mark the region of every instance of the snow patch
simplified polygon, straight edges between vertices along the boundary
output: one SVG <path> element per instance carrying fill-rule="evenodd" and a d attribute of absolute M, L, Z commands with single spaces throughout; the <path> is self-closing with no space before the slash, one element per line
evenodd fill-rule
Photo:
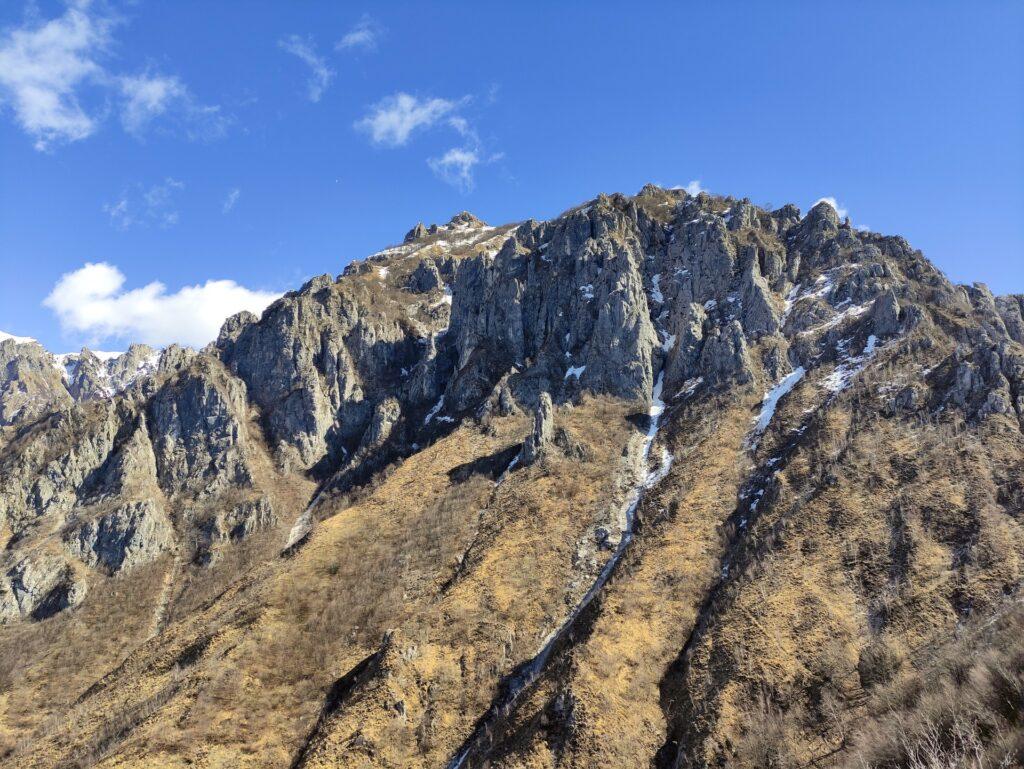
<path fill-rule="evenodd" d="M 878 341 L 876 336 L 872 334 L 868 338 L 864 349 L 861 355 L 849 358 L 839 363 L 831 374 L 825 377 L 820 384 L 823 388 L 833 393 L 838 393 L 847 388 L 853 380 L 867 365 L 873 357 L 878 347 Z"/>
<path fill-rule="evenodd" d="M 568 368 L 564 376 L 564 379 L 567 380 L 571 377 L 577 378 L 577 381 L 581 377 L 587 367 L 585 366 L 572 367 Z"/>
<path fill-rule="evenodd" d="M 430 423 L 430 422 L 444 406 L 444 395 L 439 400 L 432 408 L 425 417 L 424 422 L 425 425 Z"/>
<path fill-rule="evenodd" d="M 684 398 L 689 398 L 704 381 L 703 377 L 696 377 L 685 381 L 683 386 L 677 393 L 675 397 L 683 396 Z"/>
<path fill-rule="evenodd" d="M 660 287 L 660 282 L 661 276 L 659 272 L 651 277 L 652 287 L 650 294 L 652 299 L 659 304 L 664 303 L 664 297 Z"/>
<path fill-rule="evenodd" d="M 760 435 L 770 424 L 780 400 L 791 391 L 806 373 L 804 366 L 800 366 L 784 378 L 764 395 L 761 411 L 755 423 L 753 430 L 754 435 Z"/>

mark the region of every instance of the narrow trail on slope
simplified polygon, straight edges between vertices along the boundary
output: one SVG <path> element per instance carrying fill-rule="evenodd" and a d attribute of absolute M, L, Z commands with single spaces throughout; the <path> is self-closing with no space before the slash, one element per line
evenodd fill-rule
<path fill-rule="evenodd" d="M 638 460 L 643 469 L 628 496 L 625 505 L 625 524 L 618 546 L 587 592 L 562 624 L 547 637 L 543 646 L 533 658 L 523 663 L 502 682 L 500 693 L 487 711 L 478 721 L 473 731 L 453 758 L 447 765 L 447 769 L 464 769 L 470 759 L 490 746 L 495 725 L 510 714 L 524 691 L 536 682 L 545 669 L 553 651 L 572 630 L 580 617 L 605 585 L 632 541 L 634 533 L 635 513 L 645 490 L 653 485 L 652 480 L 660 480 L 658 471 L 649 471 L 647 467 L 648 458 L 665 409 L 665 403 L 662 399 L 663 371 L 659 373 L 652 392 L 648 427 Z"/>
<path fill-rule="evenodd" d="M 175 550 L 172 562 L 164 576 L 162 588 L 153 614 L 152 627 L 148 635 L 147 640 L 154 638 L 162 631 L 166 622 L 166 617 L 174 587 L 178 580 L 182 563 L 182 557 L 179 545 Z"/>

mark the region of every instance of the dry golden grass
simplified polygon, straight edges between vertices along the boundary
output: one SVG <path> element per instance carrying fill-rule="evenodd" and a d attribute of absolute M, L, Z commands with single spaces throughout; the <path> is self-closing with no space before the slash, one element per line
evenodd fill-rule
<path fill-rule="evenodd" d="M 497 488 L 488 473 L 459 470 L 487 456 L 508 458 L 530 427 L 526 416 L 494 420 L 492 431 L 468 425 L 388 470 L 364 494 L 336 500 L 307 543 L 289 559 L 269 556 L 277 532 L 230 550 L 208 570 L 185 567 L 163 634 L 143 643 L 151 616 L 144 610 L 125 629 L 118 655 L 94 655 L 71 692 L 53 701 L 69 715 L 56 729 L 39 731 L 39 720 L 26 715 L 41 694 L 36 683 L 20 672 L 19 701 L 8 712 L 25 714 L 24 728 L 10 730 L 14 741 L 34 731 L 34 739 L 17 753 L 16 765 L 46 767 L 68 761 L 97 766 L 280 766 L 289 763 L 315 726 L 325 695 L 334 682 L 380 648 L 384 634 L 395 629 L 390 679 L 373 678 L 357 691 L 357 703 L 340 711 L 314 739 L 310 765 L 359 756 L 347 740 L 358 729 L 379 754 L 435 766 L 463 739 L 502 675 L 535 650 L 540 638 L 564 616 L 585 586 L 574 581 L 576 544 L 597 521 L 608 518 L 608 500 L 616 496 L 623 445 L 639 432 L 627 420 L 624 404 L 592 398 L 577 407 L 559 410 L 555 421 L 589 449 L 586 461 L 553 454 L 537 465 L 513 473 Z M 108 671 L 113 671 L 73 709 L 67 703 Z M 150 592 L 159 592 L 167 564 L 161 562 L 148 582 Z M 152 594 L 129 603 L 152 609 Z M 48 660 L 31 660 L 41 678 Z M 107 627 L 95 626 L 96 634 L 110 635 Z"/>

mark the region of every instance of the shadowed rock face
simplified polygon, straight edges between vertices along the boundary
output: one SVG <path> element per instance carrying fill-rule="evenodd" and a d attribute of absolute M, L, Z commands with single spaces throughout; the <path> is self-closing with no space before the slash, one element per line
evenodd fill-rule
<path fill-rule="evenodd" d="M 603 195 L 548 221 L 492 227 L 464 211 L 443 225 L 416 225 L 400 244 L 311 281 L 256 315 L 238 313 L 205 350 L 132 348 L 109 360 L 88 351 L 54 357 L 34 343 L 0 341 L 0 659 L 11 659 L 15 696 L 3 702 L 26 766 L 64 766 L 108 756 L 118 765 L 441 766 L 464 754 L 467 766 L 778 766 L 783 744 L 796 766 L 827 760 L 854 767 L 858 713 L 889 713 L 901 674 L 932 664 L 912 654 L 992 615 L 1018 594 L 1023 560 L 1024 299 L 953 285 L 903 239 L 854 230 L 823 202 L 807 212 L 647 185 L 637 196 Z M 64 693 L 38 671 L 63 644 L 79 653 Z M 77 715 L 53 727 L 32 709 L 38 701 Z M 82 648 L 82 633 L 114 635 L 104 618 L 116 616 L 118 641 Z M 238 729 L 213 735 L 207 726 L 229 717 Z M 523 679 L 531 684 L 513 699 L 502 696 Z M 485 738 L 471 737 L 486 712 Z M 24 637 L 39 647 L 12 653 Z"/>

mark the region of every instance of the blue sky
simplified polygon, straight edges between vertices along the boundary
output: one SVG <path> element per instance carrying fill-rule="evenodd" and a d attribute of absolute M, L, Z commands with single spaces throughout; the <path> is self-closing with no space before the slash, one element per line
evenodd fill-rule
<path fill-rule="evenodd" d="M 11 2 L 0 5 L 0 331 L 36 337 L 55 351 L 87 344 L 118 350 L 130 339 L 198 341 L 227 309 L 260 303 L 318 273 L 339 273 L 347 263 L 394 242 L 418 221 L 443 221 L 464 208 L 492 223 L 551 216 L 599 192 L 635 192 L 646 182 L 683 186 L 696 179 L 710 192 L 747 196 L 761 205 L 794 202 L 804 210 L 819 197 L 833 196 L 857 224 L 905 236 L 958 282 L 984 281 L 999 293 L 1024 291 L 1024 3 L 655 3 L 628 9 L 620 3 L 489 3 L 191 2 Z"/>

